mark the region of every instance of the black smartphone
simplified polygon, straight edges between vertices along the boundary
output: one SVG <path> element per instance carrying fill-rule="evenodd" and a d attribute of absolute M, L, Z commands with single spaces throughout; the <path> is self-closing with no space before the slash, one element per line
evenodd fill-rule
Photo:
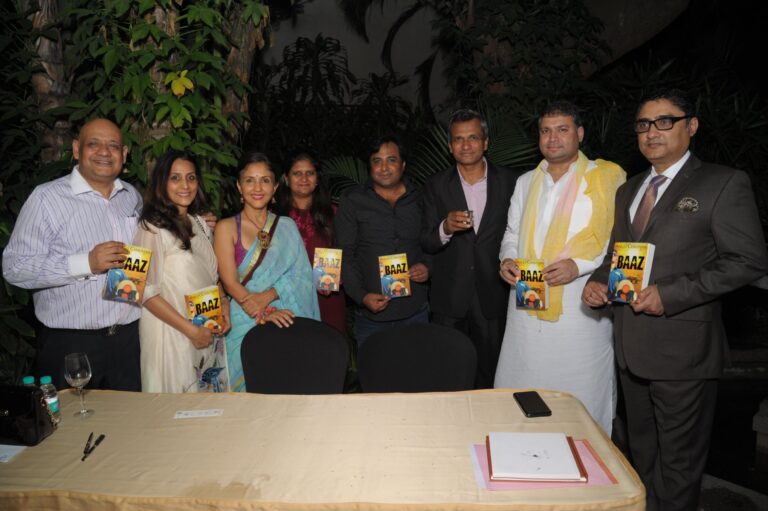
<path fill-rule="evenodd" d="M 526 391 L 524 392 L 517 392 L 513 393 L 513 396 L 522 410 L 526 417 L 538 417 L 551 416 L 552 412 L 540 396 L 537 391 Z"/>

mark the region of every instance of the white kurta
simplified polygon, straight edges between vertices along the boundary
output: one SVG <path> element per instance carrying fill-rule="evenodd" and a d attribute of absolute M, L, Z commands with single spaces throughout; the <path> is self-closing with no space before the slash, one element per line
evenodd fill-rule
<path fill-rule="evenodd" d="M 187 317 L 184 295 L 217 284 L 217 263 L 209 237 L 210 232 L 201 220 L 205 233 L 193 219 L 192 225 L 195 235 L 191 240 L 191 250 L 183 250 L 178 240 L 168 230 L 151 227 L 148 231 L 140 225 L 136 235 L 135 244 L 149 248 L 153 250 L 145 293 L 145 300 L 160 294 L 182 317 Z M 185 335 L 155 316 L 148 309 L 143 309 L 140 321 L 141 368 L 142 390 L 146 392 L 166 392 L 173 393 L 198 391 L 199 368 L 203 359 L 207 360 L 213 357 L 214 345 L 198 350 Z"/>
<path fill-rule="evenodd" d="M 516 309 L 514 289 L 510 296 L 505 334 L 495 377 L 495 388 L 540 388 L 565 391 L 573 394 L 582 401 L 596 422 L 610 435 L 616 400 L 612 323 L 606 311 L 593 310 L 582 303 L 581 294 L 589 276 L 603 260 L 602 254 L 594 260 L 575 260 L 581 276 L 565 286 L 563 294 L 563 312 L 557 322 L 543 321 L 523 310 Z M 500 252 L 500 260 L 518 257 L 521 223 L 535 170 L 528 172 L 519 178 L 510 205 L 507 225 Z M 547 173 L 541 188 L 536 231 L 534 235 L 535 252 L 540 256 L 546 235 L 553 218 L 554 210 L 570 174 L 575 172 L 575 162 L 566 174 L 555 183 Z M 592 200 L 584 194 L 587 180 L 583 180 L 577 193 L 568 230 L 568 240 L 588 225 L 592 212 Z M 587 173 L 595 170 L 595 164 L 590 161 Z"/>

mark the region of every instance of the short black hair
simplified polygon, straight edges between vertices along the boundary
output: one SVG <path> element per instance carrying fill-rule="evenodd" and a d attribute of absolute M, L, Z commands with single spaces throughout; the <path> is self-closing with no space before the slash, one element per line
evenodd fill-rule
<path fill-rule="evenodd" d="M 694 117 L 696 114 L 693 104 L 689 100 L 685 92 L 676 88 L 665 88 L 654 91 L 642 98 L 637 109 L 635 117 L 636 117 L 645 104 L 651 101 L 667 100 L 682 111 L 685 116 Z"/>
<path fill-rule="evenodd" d="M 403 162 L 407 161 L 407 151 L 401 139 L 396 134 L 386 134 L 373 139 L 368 147 L 365 160 L 368 164 L 372 155 L 378 152 L 383 145 L 389 143 L 393 144 L 397 146 L 400 154 L 400 157 Z"/>
<path fill-rule="evenodd" d="M 548 102 L 548 103 L 541 113 L 538 119 L 538 125 L 540 126 L 541 122 L 544 117 L 549 117 L 559 115 L 572 117 L 574 124 L 578 127 L 583 127 L 583 121 L 580 113 L 580 109 L 573 103 L 567 100 L 558 99 Z"/>
<path fill-rule="evenodd" d="M 488 129 L 488 124 L 485 118 L 477 111 L 465 108 L 454 111 L 449 118 L 448 127 L 448 131 L 449 137 L 453 124 L 471 121 L 476 119 L 480 122 L 484 140 L 487 139 L 489 134 Z"/>

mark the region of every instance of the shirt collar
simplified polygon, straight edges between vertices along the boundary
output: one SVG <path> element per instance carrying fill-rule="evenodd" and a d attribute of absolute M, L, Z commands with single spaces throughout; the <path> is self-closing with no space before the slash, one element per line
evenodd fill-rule
<path fill-rule="evenodd" d="M 89 183 L 85 179 L 79 171 L 79 165 L 75 165 L 70 175 L 70 184 L 73 194 L 78 195 L 89 192 L 97 193 L 101 194 L 93 189 Z M 120 191 L 124 189 L 122 181 L 117 177 L 114 181 L 112 190 L 110 196 L 110 198 Z"/>
<path fill-rule="evenodd" d="M 482 178 L 475 183 L 475 185 L 486 180 L 487 180 L 488 170 L 487 160 L 484 156 L 483 158 L 484 174 Z M 467 182 L 464 178 L 457 165 L 456 167 L 457 173 L 462 184 L 468 186 L 474 186 Z"/>
<path fill-rule="evenodd" d="M 540 166 L 540 169 L 544 174 L 547 179 L 547 184 L 556 184 L 548 171 L 549 163 L 546 159 L 543 159 Z M 561 182 L 565 177 L 574 172 L 579 161 L 578 158 L 569 165 L 568 169 L 561 177 L 557 182 Z"/>
<path fill-rule="evenodd" d="M 663 182 L 670 182 L 679 172 L 688 160 L 690 156 L 690 151 L 686 151 L 686 153 L 675 163 L 666 169 L 661 175 L 665 176 L 668 180 Z M 647 179 L 649 182 L 654 176 L 659 175 L 656 171 L 656 169 L 652 165 L 652 170 L 649 175 Z"/>

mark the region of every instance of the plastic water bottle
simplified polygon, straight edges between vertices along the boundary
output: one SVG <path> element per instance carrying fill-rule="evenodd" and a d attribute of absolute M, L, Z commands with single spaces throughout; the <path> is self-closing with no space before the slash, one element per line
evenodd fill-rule
<path fill-rule="evenodd" d="M 22 385 L 25 386 L 32 386 L 32 387 L 36 386 L 35 383 L 35 377 L 30 375 L 22 377 Z"/>
<path fill-rule="evenodd" d="M 41 386 L 40 386 L 47 404 L 57 424 L 61 422 L 61 414 L 59 406 L 59 401 L 57 391 L 53 384 L 50 376 L 42 376 L 40 379 Z"/>

